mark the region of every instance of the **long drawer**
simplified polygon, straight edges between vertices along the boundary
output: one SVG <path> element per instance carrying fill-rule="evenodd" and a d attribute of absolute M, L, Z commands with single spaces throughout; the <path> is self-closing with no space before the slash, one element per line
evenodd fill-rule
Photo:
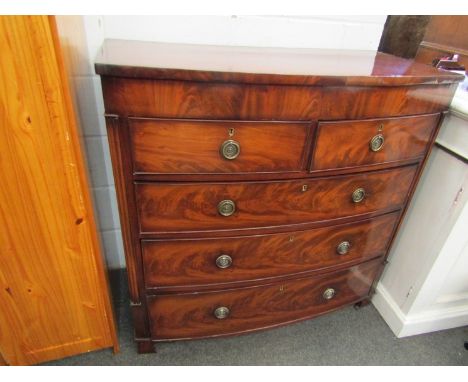
<path fill-rule="evenodd" d="M 124 116 L 201 119 L 276 120 L 300 120 L 304 121 L 372 118 L 440 112 L 445 111 L 458 84 L 449 83 L 444 85 L 396 86 L 327 86 L 323 87 L 307 86 L 292 86 L 252 85 L 228 83 L 183 81 L 173 81 L 126 78 L 108 78 L 104 77 L 102 83 L 106 113 Z"/>
<path fill-rule="evenodd" d="M 160 174 L 198 174 L 269 173 L 297 172 L 305 169 L 307 146 L 311 122 L 274 122 L 206 121 L 155 119 L 141 119 L 129 118 L 129 126 L 134 172 L 141 174 L 149 173 Z"/>
<path fill-rule="evenodd" d="M 140 230 L 143 233 L 201 231 L 268 227 L 322 221 L 399 208 L 404 204 L 417 166 L 408 166 L 396 169 L 340 176 L 289 181 L 220 183 L 135 183 Z"/>
<path fill-rule="evenodd" d="M 361 300 L 367 296 L 373 281 L 380 267 L 381 258 L 342 271 L 311 278 L 296 279 L 273 284 L 213 292 L 147 296 L 151 335 L 153 340 L 168 340 L 198 338 L 239 333 L 271 327 L 315 316 Z"/>
<path fill-rule="evenodd" d="M 159 240 L 142 240 L 142 247 L 145 284 L 147 288 L 162 288 L 169 287 L 190 288 L 210 284 L 226 284 L 289 275 L 309 271 L 326 269 L 337 265 L 341 266 L 367 260 L 384 254 L 399 213 L 392 213 L 372 219 L 349 224 L 285 233 L 236 237 L 191 239 Z"/>
<path fill-rule="evenodd" d="M 436 114 L 429 115 L 367 120 L 354 120 L 331 122 L 322 122 L 318 125 L 314 151 L 311 164 L 311 170 L 325 170 L 347 168 L 420 158 L 424 155 L 433 132 L 437 125 L 440 115 Z"/>

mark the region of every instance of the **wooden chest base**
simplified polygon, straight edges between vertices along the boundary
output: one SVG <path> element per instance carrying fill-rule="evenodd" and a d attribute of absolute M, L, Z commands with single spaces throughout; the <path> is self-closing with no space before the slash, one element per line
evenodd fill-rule
<path fill-rule="evenodd" d="M 265 49 L 261 53 L 244 48 L 210 47 L 107 41 L 95 69 L 102 77 L 107 127 L 125 249 L 136 340 L 140 352 L 153 352 L 155 342 L 207 338 L 242 334 L 308 319 L 351 304 L 369 302 L 443 117 L 461 77 L 387 55 Z"/>

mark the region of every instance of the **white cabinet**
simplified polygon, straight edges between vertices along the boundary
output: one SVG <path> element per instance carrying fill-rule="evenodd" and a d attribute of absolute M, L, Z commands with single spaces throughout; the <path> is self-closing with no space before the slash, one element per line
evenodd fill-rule
<path fill-rule="evenodd" d="M 389 263 L 373 297 L 373 303 L 397 337 L 402 337 L 461 326 L 468 325 L 468 161 L 468 115 L 454 110 L 444 121 L 432 152 L 428 160 L 412 202 L 408 210 L 401 229 L 396 238 L 389 256 Z"/>

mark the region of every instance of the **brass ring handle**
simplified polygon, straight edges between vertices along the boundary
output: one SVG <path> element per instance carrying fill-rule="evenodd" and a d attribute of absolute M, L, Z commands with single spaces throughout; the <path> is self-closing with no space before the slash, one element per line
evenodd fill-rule
<path fill-rule="evenodd" d="M 230 313 L 230 312 L 229 308 L 223 306 L 215 309 L 213 315 L 218 319 L 224 319 L 228 317 Z"/>
<path fill-rule="evenodd" d="M 337 246 L 336 250 L 339 255 L 343 255 L 349 252 L 351 245 L 349 241 L 343 241 Z"/>
<path fill-rule="evenodd" d="M 220 150 L 221 156 L 225 159 L 229 160 L 233 160 L 239 156 L 240 152 L 240 145 L 237 141 L 233 140 L 227 140 L 221 144 Z"/>
<path fill-rule="evenodd" d="M 335 297 L 336 293 L 335 289 L 331 288 L 327 288 L 323 293 L 323 295 L 322 295 L 324 299 L 329 300 Z"/>
<path fill-rule="evenodd" d="M 369 144 L 371 151 L 376 152 L 382 149 L 385 140 L 383 134 L 377 134 L 371 139 Z"/>
<path fill-rule="evenodd" d="M 218 256 L 216 260 L 216 266 L 221 269 L 225 269 L 230 267 L 232 264 L 232 258 L 228 255 L 223 255 L 225 254 Z"/>
<path fill-rule="evenodd" d="M 366 196 L 366 193 L 364 189 L 362 188 L 357 188 L 352 194 L 352 200 L 354 203 L 358 203 L 364 200 Z"/>
<path fill-rule="evenodd" d="M 230 216 L 235 212 L 236 208 L 236 207 L 235 203 L 231 200 L 222 200 L 218 205 L 218 211 L 220 215 L 225 216 Z"/>

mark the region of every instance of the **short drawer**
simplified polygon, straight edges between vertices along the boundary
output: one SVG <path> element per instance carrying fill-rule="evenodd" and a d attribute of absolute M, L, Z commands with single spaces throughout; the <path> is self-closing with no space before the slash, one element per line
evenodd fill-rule
<path fill-rule="evenodd" d="M 353 216 L 400 208 L 405 201 L 417 167 L 407 166 L 402 168 L 349 175 L 288 181 L 221 183 L 139 183 L 135 185 L 140 228 L 141 233 L 158 233 L 256 228 L 300 224 Z"/>
<path fill-rule="evenodd" d="M 295 172 L 306 169 L 306 142 L 308 142 L 310 123 L 260 122 L 204 121 L 156 119 L 141 119 L 129 118 L 129 124 L 131 145 L 133 160 L 133 169 L 135 173 L 172 174 L 212 174 L 270 172 Z"/>
<path fill-rule="evenodd" d="M 198 338 L 233 334 L 271 327 L 312 317 L 358 301 L 368 296 L 373 281 L 380 267 L 382 260 L 378 259 L 342 271 L 315 277 L 291 280 L 273 284 L 214 292 L 190 293 L 150 296 L 147 301 L 150 320 L 150 329 L 153 340 L 168 340 Z"/>
<path fill-rule="evenodd" d="M 349 168 L 367 165 L 372 165 L 419 158 L 424 155 L 439 119 L 439 114 L 381 119 L 328 122 L 322 122 L 318 125 L 311 166 L 311 171 Z"/>
<path fill-rule="evenodd" d="M 384 254 L 398 217 L 398 213 L 392 213 L 372 219 L 350 224 L 277 234 L 205 239 L 142 240 L 142 248 L 145 280 L 146 288 L 183 287 L 195 287 L 208 284 L 231 283 L 275 277 L 344 265 L 349 263 L 367 260 Z"/>

